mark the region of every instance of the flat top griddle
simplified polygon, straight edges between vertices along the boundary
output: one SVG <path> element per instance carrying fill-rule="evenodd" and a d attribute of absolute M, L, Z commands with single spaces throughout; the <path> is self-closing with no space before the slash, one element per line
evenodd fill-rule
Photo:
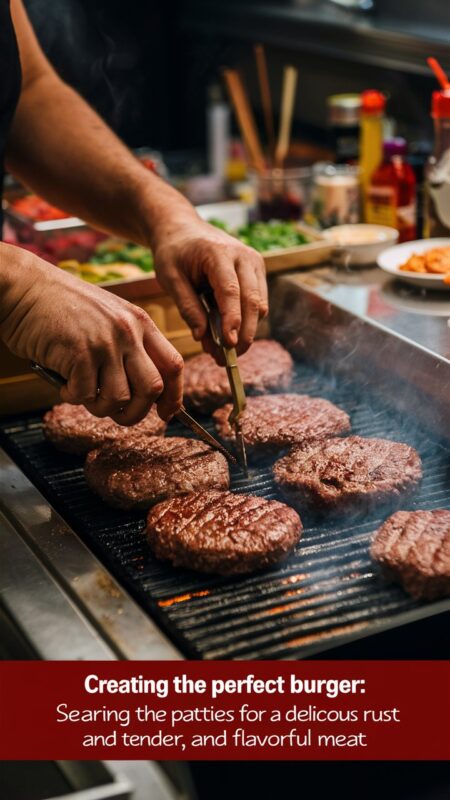
<path fill-rule="evenodd" d="M 299 658 L 324 651 L 341 641 L 372 634 L 383 628 L 443 610 L 442 602 L 426 605 L 412 600 L 398 587 L 384 585 L 368 555 L 371 534 L 390 512 L 384 508 L 369 517 L 307 525 L 295 553 L 279 567 L 250 576 L 231 579 L 217 578 L 175 569 L 153 559 L 144 534 L 145 514 L 112 510 L 88 490 L 83 475 L 82 459 L 57 452 L 43 437 L 40 415 L 29 415 L 0 422 L 0 442 L 49 501 L 124 586 L 159 623 L 186 656 L 204 659 Z M 423 461 L 424 477 L 420 490 L 403 502 L 401 508 L 450 508 L 450 448 L 422 428 L 416 419 L 399 413 L 351 383 L 339 384 L 335 379 L 304 365 L 297 366 L 292 391 L 325 397 L 346 410 L 351 416 L 353 433 L 365 436 L 384 437 L 409 443 L 418 449 Z M 269 463 L 251 468 L 249 480 L 244 478 L 237 468 L 232 470 L 232 491 L 257 494 L 272 499 L 278 498 Z M 170 424 L 168 435 L 187 435 L 179 424 Z M 201 420 L 212 431 L 210 419 Z"/>

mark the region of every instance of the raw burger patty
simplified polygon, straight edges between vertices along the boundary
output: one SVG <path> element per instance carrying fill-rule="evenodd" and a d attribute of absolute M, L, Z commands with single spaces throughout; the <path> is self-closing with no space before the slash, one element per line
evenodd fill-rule
<path fill-rule="evenodd" d="M 328 511 L 339 513 L 365 511 L 377 505 L 394 501 L 417 485 L 422 475 L 420 456 L 414 449 L 405 444 L 382 439 L 372 439 L 352 436 L 347 438 L 333 438 L 317 443 L 295 448 L 286 456 L 276 462 L 273 469 L 275 480 L 285 498 L 295 506 L 309 511 Z"/>
<path fill-rule="evenodd" d="M 327 437 L 350 431 L 350 419 L 346 413 L 326 400 L 303 395 L 289 394 L 281 394 L 248 398 L 246 410 L 242 416 L 242 430 L 249 455 L 257 455 L 278 451 L 289 446 Z M 219 435 L 227 441 L 234 439 L 234 431 L 227 421 L 232 408 L 230 403 L 215 411 L 213 415 Z"/>
<path fill-rule="evenodd" d="M 223 575 L 237 575 L 265 568 L 284 558 L 298 542 L 303 527 L 297 512 L 281 503 L 254 496 L 215 491 L 206 491 L 164 501 L 153 508 L 148 515 L 147 530 L 150 546 L 157 558 L 170 561 L 174 566 Z"/>
<path fill-rule="evenodd" d="M 153 504 L 170 497 L 177 495 L 214 488 L 224 490 L 229 488 L 229 472 L 227 462 L 224 456 L 201 441 L 179 437 L 162 438 L 162 436 L 134 442 L 131 447 L 123 440 L 90 452 L 87 457 L 85 465 L 85 476 L 90 488 L 110 505 L 125 509 L 146 509 Z"/>
<path fill-rule="evenodd" d="M 166 423 L 160 419 L 155 409 L 151 409 L 148 415 L 140 422 L 133 426 L 128 427 L 122 426 L 113 421 L 110 417 L 100 418 L 93 416 L 84 406 L 63 403 L 55 406 L 45 414 L 43 421 L 43 431 L 46 438 L 62 451 L 83 455 L 105 443 L 111 443 L 125 436 L 129 439 L 139 438 L 143 436 L 159 436 L 165 432 Z"/>
<path fill-rule="evenodd" d="M 400 511 L 389 517 L 376 533 L 371 548 L 371 557 L 379 563 L 386 578 L 401 584 L 406 591 L 414 597 L 429 600 L 450 595 L 450 510 L 436 510 L 432 511 Z"/>
<path fill-rule="evenodd" d="M 257 340 L 246 353 L 238 358 L 241 377 L 246 391 L 251 394 L 263 394 L 271 390 L 289 388 L 292 380 L 293 362 L 289 353 L 278 343 L 272 340 Z M 218 366 L 210 355 L 203 353 L 188 360 L 185 365 L 184 380 L 184 399 L 186 404 L 204 413 L 208 413 L 232 399 L 226 368 Z"/>

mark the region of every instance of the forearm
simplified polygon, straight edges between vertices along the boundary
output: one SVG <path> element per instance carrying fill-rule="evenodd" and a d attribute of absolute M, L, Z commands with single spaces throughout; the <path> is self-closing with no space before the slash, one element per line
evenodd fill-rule
<path fill-rule="evenodd" d="M 142 244 L 151 244 L 155 227 L 169 229 L 183 218 L 189 219 L 195 215 L 194 209 L 181 195 L 143 167 L 89 106 L 53 73 L 48 72 L 23 90 L 10 134 L 6 155 L 8 169 L 27 185 L 53 203 L 78 216 L 98 228 Z"/>
<path fill-rule="evenodd" d="M 32 256 L 26 251 L 14 246 L 0 242 L 0 338 L 2 331 L 2 327 L 9 316 L 13 313 L 18 313 L 18 309 L 22 300 L 26 295 L 36 278 L 36 272 L 31 268 L 30 261 L 39 266 L 41 260 Z"/>

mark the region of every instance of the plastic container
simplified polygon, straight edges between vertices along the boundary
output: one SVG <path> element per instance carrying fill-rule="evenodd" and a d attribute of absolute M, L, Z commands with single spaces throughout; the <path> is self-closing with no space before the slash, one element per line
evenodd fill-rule
<path fill-rule="evenodd" d="M 366 222 L 396 228 L 399 232 L 399 243 L 416 240 L 416 180 L 413 168 L 406 162 L 407 144 L 403 138 L 394 138 L 384 141 L 384 160 L 375 171 L 368 186 L 366 196 Z"/>
<path fill-rule="evenodd" d="M 56 264 L 60 261 L 68 259 L 87 260 L 98 242 L 106 238 L 105 234 L 89 227 L 81 220 L 75 217 L 53 220 L 34 220 L 19 214 L 9 203 L 4 203 L 4 240 L 9 243 L 18 244 L 35 253 L 46 260 Z"/>

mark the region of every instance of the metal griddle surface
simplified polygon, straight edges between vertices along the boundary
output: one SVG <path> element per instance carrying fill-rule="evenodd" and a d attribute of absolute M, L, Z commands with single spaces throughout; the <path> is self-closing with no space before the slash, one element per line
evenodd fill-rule
<path fill-rule="evenodd" d="M 43 437 L 40 416 L 22 417 L 0 422 L 0 441 L 28 476 L 72 527 L 143 607 L 158 620 L 186 657 L 211 659 L 303 657 L 323 651 L 340 641 L 368 635 L 387 625 L 399 625 L 423 614 L 423 605 L 410 599 L 400 588 L 384 585 L 369 558 L 370 535 L 390 512 L 385 510 L 366 518 L 316 524 L 306 528 L 296 552 L 279 567 L 266 572 L 236 579 L 214 578 L 176 569 L 154 560 L 144 536 L 145 515 L 112 510 L 91 493 L 84 481 L 81 458 L 58 453 Z M 347 411 L 351 416 L 353 432 L 364 436 L 385 437 L 409 443 L 418 449 L 423 461 L 424 481 L 416 494 L 403 503 L 402 508 L 450 508 L 449 448 L 418 427 L 416 420 L 400 414 L 351 384 L 342 385 L 310 368 L 297 367 L 293 391 L 327 398 Z M 244 479 L 236 468 L 232 470 L 232 490 L 277 498 L 269 464 L 251 470 L 249 479 Z M 188 435 L 178 423 L 169 426 L 169 435 Z M 442 610 L 442 606 L 428 604 L 427 613 Z M 210 420 L 203 423 L 213 431 Z"/>

